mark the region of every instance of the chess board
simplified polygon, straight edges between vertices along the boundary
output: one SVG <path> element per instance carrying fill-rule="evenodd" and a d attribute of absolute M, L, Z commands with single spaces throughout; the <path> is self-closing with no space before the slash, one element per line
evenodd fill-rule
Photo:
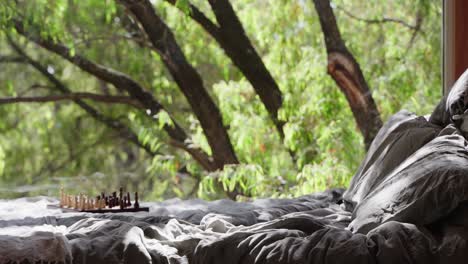
<path fill-rule="evenodd" d="M 81 193 L 78 195 L 74 195 L 66 194 L 62 187 L 60 191 L 60 200 L 58 204 L 51 204 L 46 207 L 52 209 L 60 209 L 64 212 L 76 212 L 99 213 L 108 213 L 131 212 L 137 212 L 144 211 L 149 212 L 149 207 L 139 207 L 138 192 L 134 192 L 134 200 L 132 201 L 129 192 L 124 193 L 122 186 L 117 195 L 117 191 L 111 192 L 107 194 L 103 192 L 99 195 L 95 196 L 95 198 L 86 196 Z"/>
<path fill-rule="evenodd" d="M 91 209 L 78 209 L 65 207 L 61 207 L 60 204 L 50 204 L 46 206 L 49 209 L 61 209 L 63 213 L 64 212 L 76 212 L 97 213 L 112 213 L 133 212 L 141 212 L 141 211 L 145 212 L 149 212 L 149 207 L 145 207 L 133 208 L 135 207 L 121 209 L 119 208 L 111 208 Z"/>

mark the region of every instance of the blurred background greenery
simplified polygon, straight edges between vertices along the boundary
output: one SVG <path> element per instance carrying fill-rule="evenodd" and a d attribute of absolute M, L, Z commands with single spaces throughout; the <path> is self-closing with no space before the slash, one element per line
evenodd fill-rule
<path fill-rule="evenodd" d="M 335 187 L 346 187 L 365 154 L 365 146 L 346 98 L 327 72 L 327 55 L 318 16 L 310 0 L 230 0 L 250 40 L 282 92 L 283 103 L 277 117 L 284 123 L 284 141 L 278 135 L 268 113 L 250 83 L 225 54 L 218 43 L 189 16 L 185 1 L 178 1 L 178 9 L 164 0 L 151 1 L 156 11 L 172 30 L 187 59 L 202 77 L 206 88 L 220 110 L 239 164 L 225 166 L 223 170 L 207 171 L 186 152 L 170 145 L 163 126 L 169 122 L 164 112 L 160 112 L 158 122 L 152 122 L 145 112 L 123 104 L 108 104 L 86 101 L 103 114 L 128 126 L 156 155 L 151 155 L 92 117 L 72 101 L 4 104 L 0 106 L 0 198 L 40 195 L 57 195 L 60 185 L 70 192 L 96 193 L 124 186 L 128 190 L 138 190 L 145 200 L 158 200 L 176 197 L 185 198 L 198 197 L 206 199 L 224 198 L 226 190 L 241 189 L 240 200 L 249 197 L 291 197 Z M 188 133 L 192 143 L 211 155 L 211 150 L 199 121 L 156 52 L 148 47 L 145 39 L 138 41 L 124 25 L 127 12 L 123 6 L 111 0 L 49 0 L 19 1 L 7 0 L 0 3 L 0 97 L 6 98 L 55 94 L 48 89 L 51 85 L 41 73 L 26 63 L 12 61 L 18 55 L 8 42 L 7 35 L 29 56 L 44 66 L 49 72 L 74 91 L 118 95 L 125 93 L 79 69 L 71 63 L 20 36 L 11 24 L 11 18 L 17 16 L 40 25 L 39 35 L 62 41 L 75 54 L 81 54 L 94 61 L 125 73 L 148 89 Z M 441 2 L 436 0 L 412 1 L 405 0 L 383 1 L 333 0 L 332 5 L 343 40 L 360 65 L 383 121 L 400 109 L 406 109 L 421 115 L 429 114 L 441 96 Z M 189 0 L 211 19 L 215 19 L 206 0 Z"/>

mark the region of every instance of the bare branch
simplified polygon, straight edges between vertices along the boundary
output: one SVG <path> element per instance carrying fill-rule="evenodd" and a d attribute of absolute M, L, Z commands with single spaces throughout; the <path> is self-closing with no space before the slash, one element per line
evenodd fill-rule
<path fill-rule="evenodd" d="M 396 23 L 415 31 L 419 29 L 418 25 L 412 25 L 403 20 L 395 18 L 384 17 L 380 19 L 368 19 L 359 17 L 341 7 L 337 6 L 336 9 L 341 11 L 346 15 L 356 20 L 371 24 L 393 23 Z"/>
<path fill-rule="evenodd" d="M 421 30 L 424 19 L 424 17 L 423 13 L 421 9 L 419 9 L 416 14 L 415 24 L 415 28 L 407 45 L 407 46 L 404 57 L 407 55 L 413 45 L 415 40 L 417 36 L 422 30 Z"/>
<path fill-rule="evenodd" d="M 23 91 L 17 93 L 19 97 L 20 96 L 23 96 L 32 91 L 38 90 L 41 89 L 50 90 L 54 88 L 53 86 L 49 86 L 40 84 L 34 84 L 27 88 Z M 27 61 L 26 62 L 27 64 Z"/>
<path fill-rule="evenodd" d="M 142 45 L 148 48 L 152 47 L 150 43 L 148 43 L 147 39 L 142 38 L 137 36 L 113 35 L 107 36 L 105 35 L 101 35 L 97 36 L 89 37 L 77 40 L 75 44 L 75 47 L 82 46 L 86 46 L 91 44 L 92 42 L 105 41 L 113 43 L 123 40 L 134 41 L 140 45 Z"/>
<path fill-rule="evenodd" d="M 0 56 L 0 63 L 23 63 L 27 62 L 23 58 L 16 56 L 10 56 L 6 55 L 4 56 Z"/>
<path fill-rule="evenodd" d="M 99 102 L 113 104 L 126 104 L 140 109 L 144 108 L 138 102 L 129 97 L 125 96 L 113 96 L 82 92 L 77 93 L 72 93 L 60 95 L 53 95 L 38 97 L 16 97 L 0 98 L 0 104 L 26 103 L 31 103 L 54 102 L 68 100 L 87 99 Z"/>

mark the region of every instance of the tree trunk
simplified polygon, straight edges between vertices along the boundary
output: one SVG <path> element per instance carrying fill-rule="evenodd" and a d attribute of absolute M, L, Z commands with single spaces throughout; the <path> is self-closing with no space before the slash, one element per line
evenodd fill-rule
<path fill-rule="evenodd" d="M 193 5 L 190 6 L 190 16 L 206 30 L 217 42 L 236 66 L 244 75 L 249 81 L 260 98 L 271 118 L 282 140 L 284 139 L 284 133 L 283 128 L 284 122 L 279 120 L 278 116 L 278 112 L 282 105 L 282 94 L 276 82 L 264 64 L 261 58 L 251 43 L 242 25 L 229 1 L 225 0 L 210 0 L 209 2 L 215 15 L 219 25 L 215 24 Z M 174 5 L 176 4 L 176 0 L 165 0 Z"/>
<path fill-rule="evenodd" d="M 162 60 L 188 101 L 193 111 L 199 120 L 213 153 L 213 158 L 217 167 L 221 169 L 227 164 L 237 164 L 238 161 L 231 143 L 226 129 L 223 124 L 221 114 L 218 108 L 206 90 L 201 77 L 188 61 L 176 41 L 172 32 L 160 17 L 156 13 L 151 3 L 147 0 L 140 1 L 130 0 L 120 0 L 135 17 L 139 21 Z"/>
<path fill-rule="evenodd" d="M 313 0 L 316 10 L 318 14 L 325 41 L 328 58 L 328 73 L 334 80 L 346 97 L 352 111 L 357 124 L 364 138 L 364 142 L 367 150 L 382 125 L 382 123 L 379 112 L 359 65 L 347 48 L 341 37 L 329 0 Z"/>

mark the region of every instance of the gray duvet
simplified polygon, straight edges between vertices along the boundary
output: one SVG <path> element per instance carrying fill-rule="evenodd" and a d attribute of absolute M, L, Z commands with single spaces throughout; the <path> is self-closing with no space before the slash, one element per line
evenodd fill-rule
<path fill-rule="evenodd" d="M 46 204 L 57 200 L 45 197 L 0 201 L 0 263 L 33 263 L 41 261 L 59 263 L 193 263 L 197 264 L 274 263 L 468 263 L 468 143 L 466 139 L 468 123 L 464 121 L 468 104 L 467 88 L 468 72 L 455 84 L 450 95 L 443 99 L 429 119 L 402 111 L 390 118 L 377 135 L 360 167 L 354 176 L 348 189 L 336 189 L 292 199 L 261 199 L 247 203 L 224 200 L 209 202 L 198 200 L 170 200 L 159 203 L 145 203 L 151 208 L 149 213 L 115 214 L 101 214 L 63 213 L 58 210 L 46 209 Z"/>

